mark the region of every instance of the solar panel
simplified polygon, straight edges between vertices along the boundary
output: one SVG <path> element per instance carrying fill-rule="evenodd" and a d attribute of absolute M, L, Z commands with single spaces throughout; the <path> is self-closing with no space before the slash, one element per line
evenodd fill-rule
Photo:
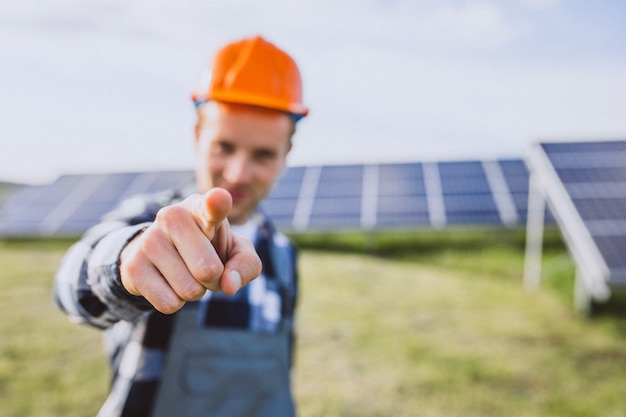
<path fill-rule="evenodd" d="M 280 177 L 268 197 L 262 204 L 262 209 L 269 214 L 280 229 L 287 231 L 322 230 L 368 230 L 386 228 L 413 228 L 476 225 L 517 226 L 524 223 L 528 188 L 528 174 L 523 160 L 472 161 L 422 162 L 387 164 L 334 165 L 290 167 Z M 41 236 L 78 235 L 97 222 L 101 216 L 132 195 L 183 187 L 193 182 L 194 171 L 177 171 L 63 176 L 53 183 L 45 186 L 26 186 L 20 188 L 7 198 L 0 212 L 0 236 Z"/>
<path fill-rule="evenodd" d="M 0 236 L 74 236 L 82 234 L 87 228 L 97 223 L 103 214 L 109 211 L 126 198 L 139 193 L 152 192 L 173 188 L 181 188 L 193 180 L 193 173 L 188 171 L 181 172 L 96 174 L 90 175 L 67 175 L 48 185 L 19 187 L 6 200 L 0 211 Z"/>
<path fill-rule="evenodd" d="M 528 287 L 536 287 L 540 279 L 540 268 L 531 264 L 539 262 L 540 250 L 536 249 L 541 235 L 541 215 L 536 216 L 531 210 L 540 210 L 547 201 L 578 267 L 576 301 L 578 307 L 584 310 L 589 309 L 593 303 L 606 301 L 613 290 L 626 286 L 626 141 L 594 141 L 589 142 L 541 143 L 534 146 L 528 158 L 533 189 L 529 196 L 529 245 L 527 249 L 527 270 L 525 280 Z"/>
<path fill-rule="evenodd" d="M 521 160 L 504 160 L 499 162 L 500 167 L 510 194 L 513 201 L 519 222 L 525 223 L 526 221 L 528 202 L 529 177 L 528 170 L 525 163 Z"/>
<path fill-rule="evenodd" d="M 378 169 L 378 198 L 376 220 L 379 227 L 424 227 L 430 224 L 428 205 L 422 167 L 421 163 L 407 163 L 403 164 L 391 164 L 381 165 Z"/>
<path fill-rule="evenodd" d="M 262 207 L 265 212 L 272 213 L 272 219 L 276 226 L 281 229 L 288 229 L 292 227 L 292 221 L 298 200 L 298 194 L 301 188 L 305 169 L 304 167 L 292 167 L 286 171 L 280 176 L 267 199 L 263 200 Z"/>
<path fill-rule="evenodd" d="M 314 201 L 311 210 L 308 226 L 312 228 L 323 228 L 330 229 L 338 227 L 358 229 L 360 225 L 362 200 L 361 202 L 362 189 L 364 185 L 363 178 L 364 167 L 360 165 L 353 166 L 326 166 L 321 168 Z"/>
<path fill-rule="evenodd" d="M 467 161 L 459 163 L 449 162 L 439 164 L 439 170 L 441 177 L 441 189 L 444 200 L 446 221 L 450 224 L 492 224 L 500 222 L 499 213 L 495 203 L 490 185 L 487 180 L 485 171 L 480 161 Z"/>

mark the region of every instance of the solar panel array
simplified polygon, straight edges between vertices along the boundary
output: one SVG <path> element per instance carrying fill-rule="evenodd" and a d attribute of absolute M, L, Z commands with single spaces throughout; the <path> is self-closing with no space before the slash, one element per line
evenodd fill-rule
<path fill-rule="evenodd" d="M 513 226 L 525 223 L 528 186 L 528 172 L 522 160 L 501 160 L 497 161 L 468 161 L 367 165 L 331 166 L 317 166 L 290 168 L 279 181 L 275 189 L 264 204 L 266 211 L 270 213 L 279 227 L 296 230 L 319 229 L 365 229 L 407 227 L 443 227 L 449 225 L 502 225 Z"/>
<path fill-rule="evenodd" d="M 178 188 L 192 181 L 193 172 L 157 172 L 62 176 L 52 184 L 39 186 L 24 186 L 17 189 L 8 197 L 0 211 L 0 235 L 12 237 L 17 236 L 71 236 L 80 235 L 89 227 L 97 223 L 103 215 L 125 199 L 135 194 L 146 192 L 150 193 L 169 188 Z"/>
<path fill-rule="evenodd" d="M 590 142 L 546 143 L 537 144 L 529 155 L 528 162 L 531 169 L 533 182 L 547 202 L 562 232 L 578 267 L 581 290 L 586 292 L 586 296 L 602 301 L 611 288 L 626 286 L 626 141 L 595 141 Z M 529 229 L 532 224 L 529 218 Z"/>
<path fill-rule="evenodd" d="M 272 192 L 263 203 L 263 208 L 274 220 L 277 226 L 286 231 L 325 230 L 370 230 L 375 229 L 443 227 L 453 225 L 483 225 L 516 226 L 525 224 L 528 189 L 528 172 L 522 159 L 509 160 L 429 162 L 390 164 L 335 165 L 291 167 L 281 176 Z M 101 216 L 131 195 L 173 188 L 180 188 L 193 182 L 193 171 L 62 176 L 50 185 L 21 187 L 9 197 L 0 211 L 0 236 L 45 236 L 78 235 L 99 220 Z"/>

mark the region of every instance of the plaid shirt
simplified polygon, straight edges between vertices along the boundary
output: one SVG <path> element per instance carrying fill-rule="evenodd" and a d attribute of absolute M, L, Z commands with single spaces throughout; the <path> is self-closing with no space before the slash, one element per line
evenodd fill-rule
<path fill-rule="evenodd" d="M 89 229 L 81 239 L 71 247 L 63 259 L 55 277 L 54 296 L 59 307 L 74 321 L 105 329 L 105 345 L 114 375 L 110 395 L 100 411 L 100 417 L 150 416 L 170 343 L 170 337 L 177 314 L 165 315 L 158 312 L 143 298 L 131 295 L 122 287 L 119 272 L 119 255 L 126 244 L 151 223 L 161 208 L 182 201 L 182 193 L 170 191 L 151 196 L 139 196 L 128 200 L 106 216 L 101 223 Z M 294 337 L 293 320 L 297 294 L 296 251 L 286 237 L 275 230 L 267 217 L 259 213 L 254 217 L 258 225 L 256 234 L 255 247 L 263 263 L 263 273 L 234 296 L 209 292 L 199 301 L 186 304 L 197 308 L 199 325 L 211 327 L 247 329 L 252 332 L 275 332 L 287 326 L 292 347 Z M 272 252 L 281 251 L 281 266 L 273 261 Z"/>

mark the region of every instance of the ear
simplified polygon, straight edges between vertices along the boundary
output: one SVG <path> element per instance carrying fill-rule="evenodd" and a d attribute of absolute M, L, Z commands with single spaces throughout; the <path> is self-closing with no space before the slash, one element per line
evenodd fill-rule
<path fill-rule="evenodd" d="M 201 129 L 201 124 L 199 119 L 195 124 L 194 129 L 194 134 L 196 145 L 197 145 L 200 139 Z"/>
<path fill-rule="evenodd" d="M 201 109 L 197 109 L 197 115 L 196 122 L 194 126 L 194 132 L 195 144 L 197 148 L 200 144 L 200 140 L 202 131 L 205 121 L 205 117 Z"/>

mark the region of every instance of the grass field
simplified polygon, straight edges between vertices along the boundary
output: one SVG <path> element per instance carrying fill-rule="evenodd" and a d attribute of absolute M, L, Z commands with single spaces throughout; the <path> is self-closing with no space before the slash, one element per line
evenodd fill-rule
<path fill-rule="evenodd" d="M 294 377 L 294 387 L 301 416 L 425 416 L 626 416 L 626 325 L 619 311 L 590 319 L 579 316 L 572 309 L 571 294 L 574 266 L 557 237 L 548 238 L 543 266 L 545 279 L 540 291 L 529 294 L 522 289 L 523 238 L 518 231 L 463 231 L 413 234 L 329 236 L 319 235 L 297 236 L 301 251 L 301 294 L 299 316 L 299 338 Z M 50 289 L 53 272 L 69 242 L 57 241 L 0 242 L 0 417 L 94 416 L 107 391 L 108 376 L 97 331 L 70 323 L 52 304 Z"/>

